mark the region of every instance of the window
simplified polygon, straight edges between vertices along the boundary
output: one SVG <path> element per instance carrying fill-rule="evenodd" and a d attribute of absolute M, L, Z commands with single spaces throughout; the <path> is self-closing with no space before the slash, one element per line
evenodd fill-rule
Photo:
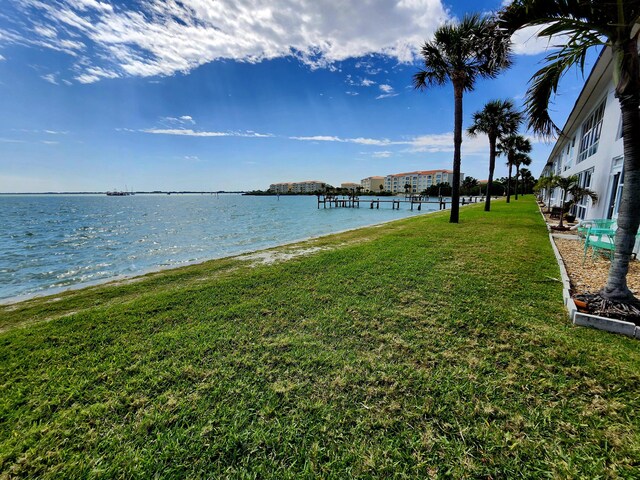
<path fill-rule="evenodd" d="M 619 120 L 618 130 L 616 136 L 616 140 L 617 140 L 623 137 L 622 120 L 622 115 Z"/>
<path fill-rule="evenodd" d="M 577 201 L 574 207 L 576 217 L 580 219 L 584 219 L 586 218 L 589 202 L 590 201 L 588 195 Z M 579 174 L 579 186 L 586 189 L 590 188 L 591 184 L 593 169 L 589 169 L 584 171 Z"/>
<path fill-rule="evenodd" d="M 597 152 L 599 140 L 601 134 L 602 124 L 605 106 L 605 102 L 603 101 L 583 124 L 582 129 L 582 135 L 579 148 L 579 152 L 577 162 L 579 163 Z"/>

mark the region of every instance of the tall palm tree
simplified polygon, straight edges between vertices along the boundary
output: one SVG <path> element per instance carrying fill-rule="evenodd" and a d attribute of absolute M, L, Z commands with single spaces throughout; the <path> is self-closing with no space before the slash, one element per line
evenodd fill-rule
<path fill-rule="evenodd" d="M 568 35 L 568 41 L 560 49 L 549 54 L 546 59 L 546 65 L 534 74 L 531 85 L 527 93 L 526 108 L 530 118 L 529 125 L 537 132 L 547 135 L 560 131 L 549 116 L 550 95 L 555 94 L 560 78 L 570 67 L 577 65 L 583 70 L 586 53 L 590 47 L 603 45 L 612 50 L 614 62 L 615 95 L 620 103 L 623 135 L 625 182 L 617 221 L 618 227 L 615 239 L 615 252 L 609 271 L 607 282 L 600 294 L 609 300 L 634 301 L 634 297 L 627 285 L 626 278 L 640 220 L 640 137 L 637 133 L 640 129 L 640 58 L 638 53 L 640 9 L 640 2 L 636 0 L 515 0 L 500 13 L 502 27 L 509 32 L 531 25 L 544 25 L 539 35 L 547 37 L 559 34 Z"/>
<path fill-rule="evenodd" d="M 507 156 L 508 175 L 507 186 L 507 203 L 510 203 L 512 169 L 516 164 L 517 159 L 520 154 L 528 154 L 532 148 L 531 143 L 528 139 L 521 135 L 513 133 L 500 139 L 497 146 L 497 154 Z"/>
<path fill-rule="evenodd" d="M 520 174 L 521 173 L 520 168 L 522 165 L 527 166 L 531 165 L 532 161 L 531 157 L 525 153 L 519 152 L 514 158 L 514 164 L 516 168 L 515 183 L 515 199 L 518 200 L 518 190 Z"/>
<path fill-rule="evenodd" d="M 459 23 L 452 22 L 441 26 L 435 31 L 433 39 L 423 45 L 421 52 L 424 62 L 423 68 L 413 75 L 414 88 L 423 90 L 438 85 L 443 85 L 449 82 L 453 84 L 454 98 L 454 147 L 453 170 L 452 201 L 450 223 L 458 223 L 459 219 L 461 156 L 463 105 L 463 95 L 465 91 L 472 91 L 477 78 L 494 78 L 501 70 L 511 65 L 510 52 L 510 37 L 496 28 L 495 20 L 474 15 L 465 16 Z"/>
<path fill-rule="evenodd" d="M 489 174 L 487 184 L 487 192 L 491 191 L 495 167 L 496 149 L 497 139 L 516 132 L 520 123 L 522 122 L 522 114 L 514 108 L 514 103 L 510 100 L 492 100 L 485 104 L 482 110 L 478 111 L 473 114 L 473 124 L 467 131 L 469 135 L 473 137 L 480 133 L 486 134 L 489 141 Z M 490 206 L 491 196 L 487 194 L 485 202 L 485 211 L 490 211 Z"/>
<path fill-rule="evenodd" d="M 522 196 L 528 193 L 532 193 L 532 188 L 536 181 L 533 175 L 530 170 L 531 169 L 525 168 L 520 168 L 520 177 L 522 185 Z"/>

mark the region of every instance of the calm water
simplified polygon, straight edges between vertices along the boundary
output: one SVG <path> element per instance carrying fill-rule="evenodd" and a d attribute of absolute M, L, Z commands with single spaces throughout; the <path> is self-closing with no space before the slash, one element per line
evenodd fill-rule
<path fill-rule="evenodd" d="M 123 275 L 131 275 L 151 270 L 232 255 L 347 229 L 373 224 L 426 212 L 412 212 L 404 204 L 398 212 L 387 206 L 371 211 L 363 201 L 361 209 L 316 209 L 316 197 L 254 197 L 235 195 L 141 195 L 125 197 L 108 197 L 104 195 L 38 195 L 10 196 L 0 196 L 0 301 L 17 296 L 52 293 L 68 287 L 108 280 Z"/>

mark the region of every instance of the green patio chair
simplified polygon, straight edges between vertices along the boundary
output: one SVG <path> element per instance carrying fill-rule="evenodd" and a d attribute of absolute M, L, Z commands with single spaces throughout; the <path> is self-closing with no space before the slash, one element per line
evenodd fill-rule
<path fill-rule="evenodd" d="M 577 229 L 578 234 L 580 241 L 585 241 L 588 233 L 590 229 L 599 229 L 608 230 L 615 229 L 616 220 L 606 219 L 593 219 L 589 220 L 583 220 L 578 224 Z"/>
<path fill-rule="evenodd" d="M 592 252 L 592 258 L 594 258 L 596 254 L 606 252 L 611 260 L 615 250 L 615 222 L 611 221 L 607 221 L 589 227 L 586 234 L 585 239 L 583 262 L 584 266 L 588 249 L 591 248 Z"/>

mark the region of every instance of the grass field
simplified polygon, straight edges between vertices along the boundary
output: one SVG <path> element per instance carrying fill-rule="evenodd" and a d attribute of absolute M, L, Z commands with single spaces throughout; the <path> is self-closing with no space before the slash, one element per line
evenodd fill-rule
<path fill-rule="evenodd" d="M 495 201 L 489 214 L 480 205 L 462 208 L 460 225 L 450 225 L 445 211 L 278 248 L 280 254 L 308 253 L 268 265 L 251 258 L 226 259 L 142 277 L 133 282 L 95 287 L 0 308 L 0 478 L 24 477 L 41 478 L 353 478 L 640 478 L 640 341 L 571 326 L 563 309 L 559 273 L 542 219 L 531 196 L 509 204 Z"/>

